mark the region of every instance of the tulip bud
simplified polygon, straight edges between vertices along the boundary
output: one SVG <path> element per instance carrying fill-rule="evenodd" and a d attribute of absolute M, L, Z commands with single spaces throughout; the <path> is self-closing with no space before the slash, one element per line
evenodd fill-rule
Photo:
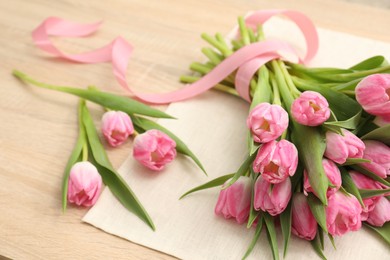
<path fill-rule="evenodd" d="M 95 166 L 89 162 L 85 161 L 74 164 L 70 171 L 68 187 L 68 198 L 69 202 L 74 203 L 79 206 L 82 205 L 88 207 L 94 205 L 98 198 L 100 194 L 102 183 L 102 179 L 97 170 Z"/>
<path fill-rule="evenodd" d="M 367 112 L 374 115 L 390 115 L 390 74 L 375 74 L 368 76 L 359 82 L 355 89 L 356 99 L 363 108 Z"/>
<path fill-rule="evenodd" d="M 330 160 L 323 158 L 322 163 L 325 172 L 327 177 L 329 180 L 330 184 L 334 186 L 335 187 L 328 187 L 327 193 L 327 197 L 336 192 L 340 188 L 342 183 L 340 171 L 335 163 L 334 163 Z M 304 188 L 306 192 L 311 192 L 315 193 L 310 184 L 306 169 L 305 171 L 304 169 Z"/>
<path fill-rule="evenodd" d="M 382 187 L 379 182 L 377 182 L 370 178 L 356 171 L 349 171 L 349 173 L 354 183 L 358 189 L 366 189 L 373 190 L 382 189 Z M 374 208 L 376 203 L 380 198 L 380 196 L 373 196 L 375 197 L 364 198 L 363 200 L 364 206 L 362 210 L 362 216 L 361 214 L 362 221 L 363 221 L 367 220 L 369 212 L 371 212 Z"/>
<path fill-rule="evenodd" d="M 316 126 L 320 125 L 326 121 L 330 116 L 330 112 L 329 105 L 326 99 L 322 95 L 317 92 L 311 91 L 305 91 L 296 99 L 294 101 L 291 107 L 291 113 L 296 122 L 303 125 L 312 126 Z"/>
<path fill-rule="evenodd" d="M 358 231 L 361 227 L 361 214 L 362 210 L 361 206 L 356 198 L 350 194 L 347 195 L 340 191 L 337 191 L 328 198 L 328 204 L 326 208 L 326 219 L 328 232 L 332 235 L 335 236 L 335 235 L 340 236 L 350 231 Z"/>
<path fill-rule="evenodd" d="M 297 167 L 298 161 L 298 152 L 294 144 L 286 140 L 282 140 L 278 142 L 274 141 L 264 144 L 260 147 L 255 160 L 254 159 L 253 168 L 254 172 L 261 173 L 263 178 L 267 181 L 274 184 L 283 182 L 285 180 L 290 176 L 294 175 Z"/>
<path fill-rule="evenodd" d="M 260 175 L 257 180 L 255 184 L 254 191 L 254 208 L 257 210 L 262 209 L 260 210 L 267 211 L 270 215 L 275 216 L 283 212 L 287 206 L 291 197 L 292 192 L 291 191 L 291 183 L 290 178 L 285 179 L 282 183 L 272 184 L 267 181 Z"/>
<path fill-rule="evenodd" d="M 281 136 L 283 132 L 287 129 L 288 125 L 288 114 L 281 106 L 277 105 L 272 105 L 268 103 L 261 103 L 254 108 L 250 113 L 247 119 L 247 125 L 251 132 L 253 137 L 254 141 L 260 143 L 265 143 L 276 139 Z"/>
<path fill-rule="evenodd" d="M 112 147 L 116 147 L 120 145 L 126 141 L 129 136 L 134 133 L 134 128 L 131 120 L 128 114 L 121 111 L 108 111 L 103 115 L 101 129 L 104 136 L 107 141 Z"/>
<path fill-rule="evenodd" d="M 381 196 L 377 202 L 376 201 L 374 209 L 368 214 L 367 222 L 372 225 L 381 227 L 382 226 L 388 221 L 390 221 L 390 201 L 386 198 L 382 196 Z"/>
<path fill-rule="evenodd" d="M 364 151 L 363 158 L 372 161 L 369 163 L 364 163 L 360 165 L 371 171 L 377 175 L 382 178 L 386 178 L 390 173 L 390 147 L 380 142 L 371 140 L 370 141 L 364 141 L 366 148 Z"/>
<path fill-rule="evenodd" d="M 236 182 L 227 188 L 221 190 L 218 199 L 215 209 L 215 214 L 225 217 L 226 219 L 233 218 L 237 221 L 237 223 L 241 224 L 247 221 L 249 215 L 251 203 L 251 195 L 252 183 L 251 178 L 245 176 L 241 176 Z M 229 180 L 225 183 L 227 183 L 231 180 Z"/>
<path fill-rule="evenodd" d="M 362 158 L 365 147 L 364 143 L 359 138 L 349 131 L 345 129 L 342 129 L 343 136 L 331 131 L 326 132 L 326 145 L 325 156 L 335 162 L 339 164 L 345 163 L 348 158 Z"/>
<path fill-rule="evenodd" d="M 134 158 L 142 164 L 148 168 L 155 171 L 159 171 L 161 170 L 176 157 L 176 145 L 175 141 L 171 139 L 168 135 L 158 130 L 150 130 L 146 132 L 137 136 L 134 141 L 133 154 Z"/>
<path fill-rule="evenodd" d="M 317 223 L 310 209 L 306 196 L 302 193 L 295 193 L 292 200 L 292 225 L 291 230 L 293 234 L 301 238 L 308 240 L 313 240 L 317 232 Z"/>

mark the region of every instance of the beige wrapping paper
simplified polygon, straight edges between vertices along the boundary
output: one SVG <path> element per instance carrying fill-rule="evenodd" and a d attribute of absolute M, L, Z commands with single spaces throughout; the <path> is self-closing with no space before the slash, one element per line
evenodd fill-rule
<path fill-rule="evenodd" d="M 218 188 L 211 189 L 195 193 L 180 201 L 177 199 L 186 191 L 216 177 L 235 172 L 246 155 L 246 128 L 245 121 L 249 105 L 237 98 L 215 91 L 210 91 L 191 100 L 170 105 L 166 112 L 178 118 L 178 120 L 160 120 L 159 122 L 180 137 L 200 159 L 210 176 L 205 177 L 190 159 L 180 156 L 162 172 L 158 173 L 151 172 L 142 167 L 130 156 L 119 169 L 120 173 L 133 189 L 155 222 L 157 230 L 154 232 L 140 220 L 121 206 L 121 205 L 106 188 L 95 205 L 82 220 L 114 235 L 122 237 L 131 241 L 183 259 L 241 259 L 245 252 L 254 234 L 254 230 L 249 230 L 243 225 L 238 225 L 234 221 L 215 216 L 214 208 L 219 192 Z M 378 55 L 390 56 L 390 44 L 332 31 L 320 29 L 320 51 L 310 66 L 328 66 L 347 67 L 368 57 Z M 337 251 L 333 249 L 326 237 L 325 252 L 328 259 L 390 259 L 390 249 L 379 237 L 364 228 L 357 232 L 349 233 L 342 237 L 335 237 Z M 290 36 L 288 40 L 297 46 L 305 46 L 295 27 L 281 19 L 273 19 L 274 21 L 265 27 L 266 35 L 272 38 L 274 34 Z M 287 259 L 319 259 L 309 243 L 292 236 Z M 251 254 L 250 259 L 272 259 L 272 255 L 264 232 Z M 282 253 L 282 239 L 279 233 L 279 247 Z"/>

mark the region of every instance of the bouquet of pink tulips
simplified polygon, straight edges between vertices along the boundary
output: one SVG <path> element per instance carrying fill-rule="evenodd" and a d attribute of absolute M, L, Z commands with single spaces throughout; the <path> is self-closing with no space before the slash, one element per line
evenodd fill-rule
<path fill-rule="evenodd" d="M 246 223 L 248 228 L 255 226 L 256 232 L 244 258 L 250 254 L 264 227 L 267 231 L 268 239 L 275 259 L 279 258 L 276 236 L 276 226 L 279 222 L 284 240 L 284 255 L 287 250 L 291 233 L 300 238 L 309 240 L 319 255 L 324 259 L 324 233 L 333 242 L 333 236 L 341 236 L 348 232 L 359 230 L 363 225 L 374 230 L 390 244 L 390 178 L 390 93 L 390 73 L 390 67 L 382 56 L 376 56 L 347 69 L 329 68 L 309 68 L 302 65 L 275 59 L 260 67 L 250 83 L 250 95 L 251 105 L 247 119 L 248 135 L 248 156 L 236 173 L 220 177 L 187 192 L 184 196 L 196 191 L 222 185 L 218 200 L 215 207 L 215 214 L 227 219 L 232 218 L 239 224 Z M 260 24 L 255 31 L 246 26 L 244 19 L 239 18 L 240 36 L 232 40 L 231 48 L 219 34 L 214 37 L 207 35 L 201 36 L 215 48 L 203 48 L 203 52 L 210 59 L 204 63 L 194 62 L 190 68 L 200 76 L 182 76 L 181 81 L 189 83 L 194 82 L 211 71 L 230 55 L 245 46 L 264 40 Z M 231 94 L 237 95 L 234 84 L 237 71 L 235 71 L 214 87 Z"/>

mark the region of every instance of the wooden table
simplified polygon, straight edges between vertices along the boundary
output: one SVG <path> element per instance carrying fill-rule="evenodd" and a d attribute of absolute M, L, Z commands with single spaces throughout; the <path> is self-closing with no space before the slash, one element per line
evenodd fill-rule
<path fill-rule="evenodd" d="M 287 8 L 299 10 L 311 17 L 318 26 L 390 42 L 390 11 L 329 0 L 294 0 L 272 1 L 261 0 L 195 1 L 139 1 L 123 0 L 99 1 L 59 0 L 55 1 L 33 0 L 1 0 L 0 5 L 0 86 L 0 256 L 19 259 L 42 258 L 80 259 L 103 258 L 171 259 L 171 257 L 105 233 L 80 221 L 87 209 L 70 207 L 64 215 L 61 211 L 61 185 L 63 170 L 75 142 L 77 133 L 76 98 L 63 94 L 39 89 L 22 84 L 11 75 L 12 69 L 19 69 L 40 80 L 55 84 L 83 87 L 89 85 L 95 85 L 104 90 L 120 93 L 125 93 L 115 80 L 109 64 L 85 65 L 60 61 L 45 54 L 32 44 L 30 33 L 46 16 L 57 16 L 81 22 L 89 22 L 104 19 L 104 23 L 99 32 L 90 37 L 82 39 L 55 39 L 56 45 L 71 52 L 78 52 L 94 49 L 107 43 L 120 34 L 136 47 L 128 72 L 129 83 L 137 90 L 163 92 L 179 88 L 178 77 L 188 71 L 188 64 L 200 56 L 200 49 L 204 44 L 198 35 L 203 32 L 212 33 L 216 32 L 227 33 L 234 24 L 237 16 L 245 14 L 248 10 L 272 8 Z M 130 141 L 120 148 L 107 150 L 115 168 L 119 166 L 132 150 Z M 99 107 L 93 107 L 93 115 L 98 125 L 102 111 Z"/>

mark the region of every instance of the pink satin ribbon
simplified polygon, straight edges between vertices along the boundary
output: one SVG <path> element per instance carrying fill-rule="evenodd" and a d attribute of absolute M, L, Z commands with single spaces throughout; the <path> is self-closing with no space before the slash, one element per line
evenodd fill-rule
<path fill-rule="evenodd" d="M 139 99 L 145 102 L 156 104 L 165 104 L 178 101 L 185 100 L 205 92 L 224 79 L 233 72 L 237 70 L 235 80 L 235 84 L 237 91 L 245 100 L 250 101 L 250 96 L 249 91 L 250 81 L 258 69 L 270 60 L 280 58 L 289 59 L 282 54 L 287 53 L 291 54 L 303 63 L 310 61 L 314 56 L 318 49 L 318 37 L 316 29 L 310 19 L 301 13 L 296 11 L 286 10 L 264 10 L 251 13 L 245 20 L 246 24 L 250 27 L 255 28 L 257 24 L 263 24 L 270 18 L 275 15 L 284 15 L 293 21 L 300 29 L 305 37 L 307 48 L 305 57 L 299 58 L 294 49 L 286 42 L 274 40 L 267 40 L 251 44 L 243 47 L 235 52 L 220 63 L 211 71 L 196 82 L 176 91 L 162 94 L 147 94 L 134 92 L 127 83 L 126 74 L 129 60 L 133 50 L 133 46 L 124 39 L 119 37 L 114 40 L 109 44 L 98 49 L 89 52 L 77 54 L 67 54 L 59 50 L 50 40 L 49 36 L 80 37 L 89 35 L 97 30 L 101 22 L 90 24 L 79 24 L 58 18 L 52 17 L 46 19 L 33 31 L 32 36 L 34 43 L 43 50 L 55 56 L 71 61 L 83 63 L 94 63 L 109 62 L 112 64 L 113 72 L 119 84 Z"/>

